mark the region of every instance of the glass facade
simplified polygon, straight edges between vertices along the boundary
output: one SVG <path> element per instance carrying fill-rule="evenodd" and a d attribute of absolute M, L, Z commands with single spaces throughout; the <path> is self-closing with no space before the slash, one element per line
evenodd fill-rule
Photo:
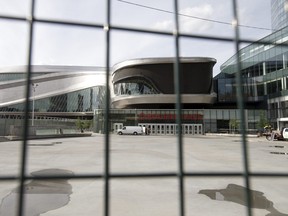
<path fill-rule="evenodd" d="M 259 101 L 263 100 L 265 95 L 264 90 L 263 77 L 255 77 L 253 78 L 244 78 L 243 91 L 243 96 L 246 101 L 250 101 L 254 102 L 255 101 Z M 218 102 L 236 102 L 237 95 L 236 90 L 236 85 L 235 78 L 220 78 L 216 80 L 218 88 L 217 90 L 218 98 Z"/>
<path fill-rule="evenodd" d="M 256 104 L 262 103 L 262 107 L 257 107 L 263 109 L 263 103 L 268 109 L 268 116 L 275 129 L 286 125 L 288 122 L 280 119 L 288 117 L 286 110 L 286 104 L 288 100 L 287 82 L 288 72 L 288 49 L 287 45 L 288 41 L 288 28 L 286 27 L 244 48 L 240 52 L 241 73 L 243 80 L 244 101 L 255 103 L 255 106 L 260 106 Z M 214 82 L 217 87 L 218 99 L 219 102 L 236 102 L 236 93 L 235 76 L 237 72 L 236 65 L 236 60 L 237 56 L 235 55 L 221 66 L 221 74 L 215 78 Z"/>
<path fill-rule="evenodd" d="M 61 113 L 62 117 L 69 117 L 64 113 L 73 113 L 90 112 L 90 119 L 94 110 L 104 108 L 106 90 L 105 87 L 105 73 L 103 68 L 95 67 L 65 66 L 37 66 L 31 66 L 32 75 L 32 79 L 31 95 L 29 99 L 29 112 L 39 116 L 44 116 L 46 112 L 47 117 L 52 115 L 48 113 Z M 25 90 L 26 67 L 15 67 L 5 68 L 0 70 L 1 91 L 0 94 L 1 99 L 0 104 L 0 109 L 1 115 L 12 116 L 12 112 L 17 112 L 19 116 L 24 110 L 25 97 L 24 94 Z"/>
<path fill-rule="evenodd" d="M 93 112 L 94 109 L 104 108 L 105 90 L 105 86 L 98 86 L 96 87 L 90 88 L 65 94 L 58 95 L 51 97 L 46 98 L 37 100 L 34 101 L 34 111 L 37 112 Z M 9 111 L 14 112 L 24 112 L 24 104 L 17 104 L 0 108 L 0 111 L 5 112 Z M 32 109 L 32 100 L 30 106 Z"/>
<path fill-rule="evenodd" d="M 153 94 L 158 94 L 160 93 L 152 83 L 147 80 L 143 78 L 139 78 L 135 79 L 136 78 L 132 79 L 126 80 L 114 84 L 114 92 L 116 96 L 123 95 L 134 95 Z"/>
<path fill-rule="evenodd" d="M 218 101 L 220 102 L 231 101 L 235 101 L 236 94 L 235 79 L 231 78 L 222 78 L 224 79 L 219 79 L 217 80 L 218 92 Z"/>
<path fill-rule="evenodd" d="M 232 131 L 231 124 L 231 120 L 238 122 L 240 122 L 240 115 L 239 110 L 235 109 L 186 109 L 182 110 L 181 119 L 183 125 L 199 125 L 199 124 L 203 126 L 203 133 L 228 133 Z M 150 124 L 156 124 L 162 126 L 172 125 L 176 123 L 176 110 L 174 109 L 128 109 L 112 109 L 110 112 L 111 118 L 109 124 L 110 131 L 113 131 L 114 125 L 121 124 L 124 126 L 130 126 Z M 258 125 L 260 118 L 260 114 L 266 111 L 262 110 L 246 110 L 245 114 L 248 121 L 247 124 L 247 133 L 255 133 L 260 129 Z M 104 126 L 105 120 L 104 116 L 105 110 L 99 109 L 94 111 L 94 129 L 96 133 L 100 132 L 104 130 Z M 234 131 L 239 132 L 237 127 Z"/>
<path fill-rule="evenodd" d="M 272 29 L 275 31 L 287 26 L 288 20 L 288 14 L 287 12 L 288 4 L 287 0 L 271 0 L 271 19 Z"/>

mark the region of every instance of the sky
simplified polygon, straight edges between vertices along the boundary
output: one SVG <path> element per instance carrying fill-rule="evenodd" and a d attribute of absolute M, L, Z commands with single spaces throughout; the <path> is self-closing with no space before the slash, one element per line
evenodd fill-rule
<path fill-rule="evenodd" d="M 105 34 L 104 28 L 89 28 L 47 24 L 36 22 L 34 28 L 32 65 L 65 65 L 88 66 L 105 66 L 106 62 L 105 47 L 106 49 Z M 180 33 L 207 36 L 233 38 L 235 34 L 232 24 L 233 20 L 232 0 L 178 0 Z M 174 32 L 174 25 L 173 0 L 111 0 L 111 25 L 119 27 L 134 28 L 170 32 Z M 111 65 L 130 59 L 156 57 L 175 57 L 175 40 L 172 36 L 134 32 L 112 29 L 110 36 L 110 61 Z M 35 11 L 35 19 L 48 19 L 81 22 L 85 22 L 102 25 L 106 24 L 106 0 L 36 0 Z M 0 67 L 26 65 L 27 61 L 28 33 L 28 22 L 0 19 Z M 241 39 L 258 40 L 271 33 L 270 0 L 237 0 L 238 9 Z M 180 37 L 179 44 L 179 53 L 181 57 L 211 57 L 217 60 L 213 73 L 215 75 L 220 72 L 220 66 L 235 53 L 235 43 Z M 30 6 L 30 0 L 0 0 L 0 16 L 10 16 L 25 17 L 29 16 Z"/>

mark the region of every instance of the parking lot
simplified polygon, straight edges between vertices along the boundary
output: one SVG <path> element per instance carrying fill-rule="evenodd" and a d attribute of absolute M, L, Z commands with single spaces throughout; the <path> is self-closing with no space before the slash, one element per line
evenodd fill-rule
<path fill-rule="evenodd" d="M 32 140 L 28 141 L 27 174 L 33 176 L 49 174 L 80 175 L 104 174 L 104 135 L 94 134 L 90 137 L 84 137 Z M 100 178 L 74 179 L 65 180 L 30 180 L 25 187 L 26 197 L 26 215 L 62 216 L 81 215 L 103 215 L 104 180 Z M 162 216 L 179 215 L 179 181 L 177 177 L 138 178 L 110 178 L 110 215 L 140 216 L 149 215 Z M 110 174 L 129 173 L 178 173 L 178 142 L 176 136 L 126 136 L 110 135 Z M 185 199 L 185 209 L 186 215 L 236 215 L 246 215 L 244 180 L 242 176 L 220 177 L 189 176 L 184 179 Z M 183 149 L 184 171 L 188 173 L 224 173 L 243 172 L 242 142 L 240 137 L 234 136 L 199 135 L 183 137 Z M 253 215 L 288 215 L 288 208 L 287 204 L 288 190 L 287 177 L 277 177 L 250 177 L 253 202 Z M 288 148 L 288 141 L 268 141 L 263 137 L 257 138 L 248 138 L 249 162 L 250 172 L 287 173 Z M 21 141 L 0 142 L 0 165 L 1 175 L 17 175 L 20 169 Z M 0 189 L 0 215 L 14 215 L 18 192 L 16 181 L 2 181 Z"/>

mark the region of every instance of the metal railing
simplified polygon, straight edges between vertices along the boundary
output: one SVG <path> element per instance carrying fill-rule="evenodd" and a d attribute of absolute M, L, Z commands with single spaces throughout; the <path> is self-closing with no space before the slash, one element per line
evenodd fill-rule
<path fill-rule="evenodd" d="M 243 103 L 243 93 L 240 87 L 242 82 L 240 73 L 237 73 L 238 97 L 238 105 L 241 115 L 240 131 L 243 131 L 241 139 L 242 139 L 243 172 L 185 172 L 183 168 L 184 159 L 183 152 L 183 144 L 181 132 L 177 134 L 178 150 L 178 172 L 138 173 L 126 173 L 112 174 L 110 171 L 110 139 L 108 122 L 109 122 L 110 99 L 109 88 L 110 77 L 109 75 L 111 47 L 110 35 L 112 30 L 121 31 L 142 33 L 154 35 L 164 35 L 174 37 L 175 54 L 174 75 L 175 93 L 177 96 L 176 107 L 178 128 L 181 128 L 181 106 L 179 68 L 179 44 L 180 38 L 190 38 L 211 41 L 227 42 L 234 43 L 235 47 L 235 53 L 239 53 L 241 43 L 251 43 L 255 41 L 244 40 L 240 40 L 238 26 L 234 25 L 235 37 L 222 37 L 180 33 L 179 29 L 178 10 L 178 1 L 174 0 L 174 19 L 175 29 L 173 32 L 152 30 L 141 28 L 124 27 L 111 24 L 111 1 L 107 0 L 106 7 L 107 7 L 105 23 L 99 24 L 95 24 L 84 22 L 75 22 L 62 20 L 48 19 L 39 19 L 35 17 L 35 8 L 36 0 L 31 0 L 31 5 L 29 17 L 24 17 L 4 15 L 0 15 L 0 20 L 10 20 L 27 23 L 29 26 L 28 37 L 29 39 L 27 53 L 28 53 L 27 64 L 27 70 L 25 96 L 26 99 L 23 126 L 24 131 L 20 163 L 21 167 L 19 176 L 7 176 L 1 172 L 0 181 L 17 180 L 19 184 L 18 215 L 23 215 L 23 211 L 25 198 L 24 193 L 24 185 L 27 180 L 37 179 L 41 180 L 46 179 L 61 179 L 65 178 L 74 179 L 104 179 L 104 216 L 110 215 L 110 183 L 111 179 L 119 178 L 123 179 L 136 178 L 177 178 L 179 185 L 178 191 L 179 193 L 179 215 L 185 216 L 185 196 L 184 179 L 188 177 L 196 178 L 203 177 L 241 177 L 245 180 L 247 211 L 247 215 L 252 216 L 251 205 L 252 201 L 250 195 L 250 177 L 288 177 L 288 173 L 267 173 L 262 172 L 252 173 L 249 168 L 249 161 L 246 136 L 245 131 L 245 123 Z M 106 93 L 106 102 L 105 117 L 106 121 L 105 130 L 105 153 L 104 174 L 98 174 L 76 175 L 62 176 L 52 175 L 39 177 L 35 176 L 31 177 L 26 175 L 27 166 L 29 118 L 31 107 L 29 107 L 29 100 L 32 88 L 31 73 L 32 58 L 34 43 L 34 29 L 36 23 L 42 23 L 56 25 L 74 26 L 95 29 L 104 30 L 105 34 L 106 50 Z M 237 23 L 238 19 L 237 8 L 237 1 L 233 0 L 233 5 L 232 10 L 234 19 Z M 240 64 L 239 60 L 240 56 L 238 56 L 238 71 L 240 71 Z"/>

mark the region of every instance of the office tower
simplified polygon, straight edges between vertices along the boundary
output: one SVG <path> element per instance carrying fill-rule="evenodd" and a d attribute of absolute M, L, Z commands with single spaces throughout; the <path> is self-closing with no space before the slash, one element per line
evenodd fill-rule
<path fill-rule="evenodd" d="M 288 25 L 288 0 L 271 0 L 271 26 L 274 32 Z"/>

